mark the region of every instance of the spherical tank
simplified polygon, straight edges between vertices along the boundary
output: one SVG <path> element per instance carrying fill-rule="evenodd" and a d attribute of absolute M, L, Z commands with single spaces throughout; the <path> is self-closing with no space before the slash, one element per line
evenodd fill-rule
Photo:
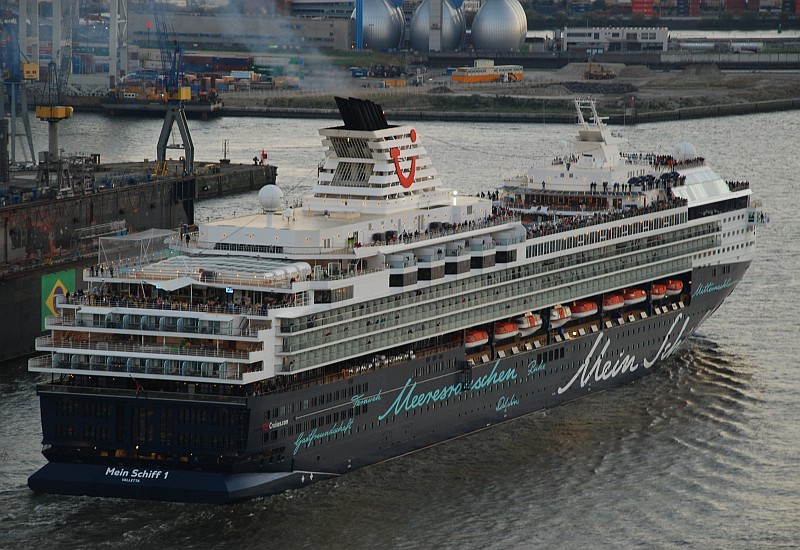
<path fill-rule="evenodd" d="M 466 22 L 462 11 L 454 7 L 450 0 L 442 0 L 443 10 L 442 17 L 441 51 L 453 51 L 461 48 L 466 32 Z M 430 19 L 430 0 L 424 0 L 418 7 L 414 14 L 410 26 L 410 40 L 411 48 L 416 51 L 429 51 Z"/>
<path fill-rule="evenodd" d="M 472 25 L 471 35 L 474 49 L 486 51 L 518 51 L 524 42 L 527 31 L 527 20 L 524 10 L 517 0 L 488 0 L 480 9 L 476 15 Z"/>
<path fill-rule="evenodd" d="M 373 50 L 388 50 L 398 48 L 401 41 L 404 24 L 404 20 L 401 8 L 394 7 L 388 0 L 363 0 L 363 38 L 365 48 Z M 355 19 L 355 10 L 351 18 Z"/>

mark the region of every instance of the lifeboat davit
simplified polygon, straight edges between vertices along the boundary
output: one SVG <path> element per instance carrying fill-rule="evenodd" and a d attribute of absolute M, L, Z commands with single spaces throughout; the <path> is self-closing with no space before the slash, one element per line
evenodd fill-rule
<path fill-rule="evenodd" d="M 558 328 L 562 326 L 567 323 L 570 319 L 572 315 L 570 307 L 560 305 L 556 305 L 551 309 L 550 318 L 550 328 Z"/>
<path fill-rule="evenodd" d="M 515 319 L 516 324 L 522 336 L 527 336 L 537 331 L 542 325 L 542 321 L 540 315 L 533 313 L 527 313 L 523 316 Z"/>
<path fill-rule="evenodd" d="M 683 283 L 679 280 L 668 280 L 666 284 L 666 292 L 667 296 L 672 296 L 680 294 L 683 288 Z"/>
<path fill-rule="evenodd" d="M 646 301 L 647 295 L 645 291 L 641 289 L 630 289 L 623 292 L 623 296 L 625 305 L 632 305 L 640 303 Z"/>
<path fill-rule="evenodd" d="M 507 339 L 516 336 L 519 332 L 518 328 L 516 324 L 511 322 L 506 321 L 504 322 L 500 322 L 496 324 L 494 334 L 496 340 Z"/>
<path fill-rule="evenodd" d="M 658 300 L 663 299 L 666 295 L 667 290 L 665 285 L 661 284 L 653 284 L 651 288 L 650 296 L 651 300 Z"/>
<path fill-rule="evenodd" d="M 591 316 L 597 313 L 598 307 L 596 303 L 592 301 L 578 301 L 571 306 L 571 310 L 572 318 L 583 318 Z"/>
<path fill-rule="evenodd" d="M 622 307 L 625 303 L 622 295 L 618 294 L 609 294 L 604 297 L 602 301 L 603 311 L 610 311 L 618 309 Z"/>
<path fill-rule="evenodd" d="M 488 343 L 489 339 L 489 334 L 484 330 L 473 329 L 475 330 L 469 330 L 466 332 L 465 347 L 468 348 L 472 348 L 480 346 Z"/>

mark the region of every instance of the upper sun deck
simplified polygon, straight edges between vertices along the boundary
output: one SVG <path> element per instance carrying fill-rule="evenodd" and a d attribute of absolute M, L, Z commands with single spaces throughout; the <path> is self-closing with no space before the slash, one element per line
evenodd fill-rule
<path fill-rule="evenodd" d="M 598 115 L 594 101 L 577 98 L 574 102 L 577 115 L 578 129 L 573 152 L 554 158 L 549 164 L 532 167 L 526 175 L 512 180 L 515 186 L 538 186 L 563 191 L 573 191 L 596 190 L 602 186 L 604 192 L 614 188 L 622 188 L 639 184 L 645 188 L 656 179 L 679 177 L 677 169 L 685 170 L 704 165 L 704 161 L 695 154 L 693 146 L 683 143 L 675 156 L 624 152 L 620 147 L 628 142 L 621 134 L 615 133 L 605 126 L 603 118 Z"/>
<path fill-rule="evenodd" d="M 306 231 L 327 232 L 340 229 L 346 229 L 358 224 L 379 224 L 386 221 L 386 214 L 374 211 L 370 206 L 368 199 L 351 199 L 347 201 L 347 211 L 341 211 L 334 208 L 335 199 L 330 201 L 331 210 L 316 210 L 304 199 L 299 205 L 285 208 L 281 211 L 255 213 L 224 220 L 211 221 L 199 225 L 209 235 L 216 235 L 222 240 L 228 240 L 245 238 L 251 240 L 258 236 L 283 231 Z M 482 212 L 490 212 L 491 201 L 474 196 L 462 195 L 451 189 L 442 189 L 441 195 L 446 196 L 446 201 L 441 201 L 439 196 L 430 202 L 425 194 L 413 199 L 392 199 L 394 215 L 404 216 L 417 215 L 422 211 L 435 221 L 448 221 L 438 218 L 437 214 L 470 209 Z M 377 201 L 377 206 L 381 206 L 381 202 Z M 322 198 L 322 204 L 326 204 Z"/>
<path fill-rule="evenodd" d="M 556 157 L 548 164 L 531 168 L 527 174 L 507 180 L 503 185 L 505 202 L 517 208 L 543 210 L 545 214 L 555 211 L 575 211 L 592 212 L 634 207 L 640 208 L 675 197 L 686 200 L 689 205 L 700 205 L 736 196 L 750 195 L 749 186 L 740 182 L 730 184 L 712 170 L 691 144 L 683 142 L 676 145 L 672 154 L 640 153 L 625 152 L 619 147 L 628 141 L 607 129 L 592 100 L 575 99 L 575 104 L 579 126 L 573 153 Z"/>
<path fill-rule="evenodd" d="M 491 200 L 459 195 L 449 192 L 447 204 L 437 203 L 424 208 L 414 204 L 401 208 L 397 201 L 392 215 L 361 211 L 358 202 L 351 199 L 348 212 L 334 211 L 321 212 L 313 210 L 304 201 L 302 206 L 281 211 L 248 215 L 229 220 L 201 224 L 196 235 L 190 237 L 190 253 L 206 250 L 250 253 L 281 256 L 297 260 L 312 261 L 324 257 L 365 256 L 371 253 L 363 248 L 379 241 L 387 241 L 396 235 L 424 233 L 430 227 L 465 224 L 475 227 L 484 227 L 493 216 Z"/>
<path fill-rule="evenodd" d="M 283 241 L 264 240 L 261 234 L 244 234 L 244 238 L 213 240 L 207 234 L 209 224 L 201 225 L 198 231 L 181 235 L 175 232 L 159 231 L 156 236 L 134 235 L 101 239 L 101 258 L 98 266 L 85 269 L 83 279 L 93 283 L 126 283 L 148 284 L 169 292 L 189 287 L 253 289 L 281 294 L 295 294 L 303 290 L 293 283 L 308 282 L 328 283 L 386 269 L 385 256 L 404 250 L 415 250 L 494 233 L 519 222 L 519 216 L 511 212 L 492 213 L 490 208 L 488 215 L 476 221 L 457 223 L 432 223 L 423 230 L 368 233 L 364 242 L 351 238 L 336 247 L 312 246 L 301 239 L 295 246 L 283 245 Z M 229 221 L 215 223 L 219 230 L 235 233 L 238 229 L 249 227 L 245 221 L 252 216 L 244 216 L 235 225 Z M 334 230 L 345 234 L 334 221 L 328 220 L 321 234 L 332 235 Z M 478 205 L 473 197 L 458 197 L 457 201 Z M 285 228 L 290 237 L 297 237 L 293 222 Z M 168 247 L 145 253 L 135 253 L 156 248 L 156 244 Z M 120 243 L 135 243 L 122 249 Z"/>

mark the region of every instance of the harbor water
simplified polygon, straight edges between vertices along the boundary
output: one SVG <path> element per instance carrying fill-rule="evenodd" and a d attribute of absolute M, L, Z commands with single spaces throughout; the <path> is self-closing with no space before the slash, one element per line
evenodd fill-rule
<path fill-rule="evenodd" d="M 732 295 L 684 347 L 650 375 L 632 385 L 517 420 L 298 491 L 226 506 L 194 505 L 32 494 L 26 486 L 26 478 L 44 464 L 35 384 L 42 377 L 28 372 L 22 360 L 0 368 L 0 548 L 164 548 L 558 548 L 795 548 L 800 538 L 800 343 L 794 305 L 800 306 L 800 233 L 797 184 L 800 167 L 796 147 L 800 113 L 790 112 L 618 128 L 640 152 L 665 151 L 685 139 L 727 180 L 747 180 L 770 214 L 771 226 L 759 231 L 757 258 Z M 467 194 L 494 190 L 503 178 L 521 174 L 531 165 L 566 153 L 575 128 L 568 126 L 418 122 L 414 126 L 445 184 Z M 311 189 L 324 151 L 316 129 L 339 124 L 332 120 L 227 119 L 190 123 L 198 162 L 220 160 L 226 138 L 232 161 L 248 163 L 264 148 L 278 169 L 278 182 L 292 201 Z M 79 114 L 61 125 L 61 143 L 66 149 L 100 153 L 103 162 L 153 159 L 161 121 L 112 119 Z M 208 201 L 197 207 L 197 221 L 256 212 L 256 193 Z M 45 149 L 46 128 L 36 125 L 36 149 Z"/>

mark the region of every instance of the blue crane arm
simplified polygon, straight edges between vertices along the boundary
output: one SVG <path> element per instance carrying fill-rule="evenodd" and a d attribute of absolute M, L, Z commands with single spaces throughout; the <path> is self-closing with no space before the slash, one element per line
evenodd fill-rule
<path fill-rule="evenodd" d="M 179 85 L 179 79 L 182 63 L 182 51 L 180 46 L 176 40 L 170 41 L 170 35 L 174 35 L 174 30 L 169 26 L 166 13 L 165 5 L 163 0 L 153 0 L 153 9 L 156 31 L 161 58 L 162 71 L 165 87 L 169 93 L 176 91 Z"/>

